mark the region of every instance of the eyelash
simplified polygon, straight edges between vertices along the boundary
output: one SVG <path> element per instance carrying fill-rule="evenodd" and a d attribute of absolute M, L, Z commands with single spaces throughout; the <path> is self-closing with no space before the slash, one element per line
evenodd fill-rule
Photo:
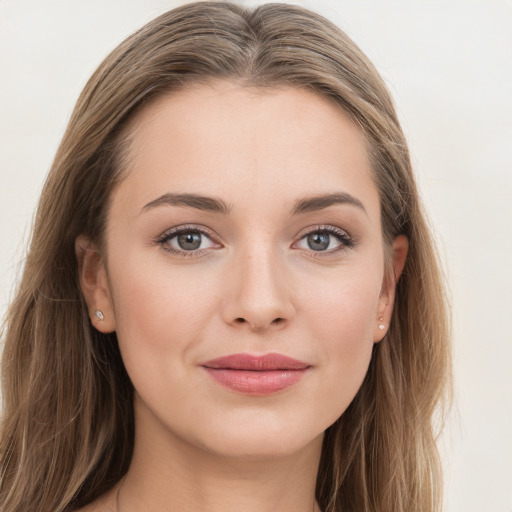
<path fill-rule="evenodd" d="M 170 240 L 182 234 L 191 233 L 199 233 L 205 236 L 211 240 L 214 238 L 214 234 L 202 227 L 194 225 L 188 226 L 180 226 L 167 231 L 155 240 L 165 251 L 178 256 L 189 257 L 196 257 L 201 256 L 206 253 L 209 249 L 200 249 L 187 251 L 171 248 L 168 244 Z"/>
<path fill-rule="evenodd" d="M 354 239 L 345 230 L 329 225 L 320 225 L 322 226 L 317 226 L 302 233 L 299 237 L 299 241 L 312 234 L 319 233 L 325 233 L 336 238 L 339 243 L 339 246 L 333 249 L 325 251 L 318 251 L 310 250 L 311 255 L 314 257 L 321 257 L 331 255 L 352 248 L 356 245 Z"/>
<path fill-rule="evenodd" d="M 211 232 L 202 227 L 194 225 L 177 227 L 167 231 L 160 236 L 155 240 L 165 251 L 178 256 L 189 257 L 199 257 L 208 252 L 209 248 L 205 249 L 189 250 L 180 250 L 172 248 L 168 245 L 169 241 L 182 234 L 191 233 L 199 233 L 213 241 L 215 235 Z M 327 251 L 320 251 L 308 250 L 313 257 L 320 257 L 334 254 L 354 247 L 355 243 L 352 237 L 344 230 L 331 226 L 316 226 L 303 233 L 299 236 L 298 241 L 302 240 L 309 235 L 316 233 L 325 233 L 337 239 L 340 243 L 338 247 Z"/>

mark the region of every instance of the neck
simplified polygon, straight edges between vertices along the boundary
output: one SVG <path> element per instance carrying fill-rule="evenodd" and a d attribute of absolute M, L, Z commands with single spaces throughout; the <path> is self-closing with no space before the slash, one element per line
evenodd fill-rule
<path fill-rule="evenodd" d="M 222 456 L 197 447 L 167 435 L 167 442 L 162 443 L 158 436 L 146 436 L 139 439 L 136 435 L 133 458 L 128 473 L 118 488 L 116 512 L 133 512 L 137 510 L 161 512 L 178 510 L 182 512 L 278 512 L 320 512 L 315 500 L 315 488 L 322 441 L 321 435 L 296 453 L 271 457 L 265 456 Z"/>

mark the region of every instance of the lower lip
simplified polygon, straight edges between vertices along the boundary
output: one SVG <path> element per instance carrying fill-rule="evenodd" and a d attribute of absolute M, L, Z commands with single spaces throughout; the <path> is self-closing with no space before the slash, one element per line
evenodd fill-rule
<path fill-rule="evenodd" d="M 290 370 L 286 369 L 280 370 L 250 371 L 248 370 L 222 369 L 203 367 L 212 378 L 222 385 L 234 391 L 245 394 L 252 395 L 266 395 L 278 392 L 295 384 L 304 376 L 308 368 Z"/>

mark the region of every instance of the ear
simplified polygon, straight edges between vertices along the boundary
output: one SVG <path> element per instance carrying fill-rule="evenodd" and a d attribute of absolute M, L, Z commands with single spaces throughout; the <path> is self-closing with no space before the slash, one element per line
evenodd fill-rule
<path fill-rule="evenodd" d="M 374 342 L 376 343 L 382 340 L 388 330 L 390 324 L 395 296 L 396 286 L 399 280 L 405 265 L 409 246 L 407 237 L 404 235 L 399 235 L 394 241 L 391 248 L 391 265 L 387 266 L 384 276 L 378 305 L 376 323 L 374 331 Z"/>
<path fill-rule="evenodd" d="M 95 244 L 86 235 L 81 235 L 75 239 L 75 249 L 78 265 L 79 283 L 87 305 L 89 317 L 94 327 L 99 331 L 105 333 L 109 333 L 116 330 L 115 320 L 112 302 L 108 280 L 103 258 Z"/>

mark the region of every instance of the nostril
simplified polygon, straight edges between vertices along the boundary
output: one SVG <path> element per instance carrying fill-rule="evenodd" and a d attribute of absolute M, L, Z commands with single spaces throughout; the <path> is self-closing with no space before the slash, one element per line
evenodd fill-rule
<path fill-rule="evenodd" d="M 234 319 L 234 323 L 238 324 L 251 323 L 251 325 L 255 328 L 259 330 L 263 328 L 264 330 L 264 325 L 261 325 L 253 324 L 246 319 L 242 317 L 239 317 Z M 270 324 L 266 324 L 268 327 L 273 326 L 278 326 L 284 323 L 285 319 L 281 317 L 277 317 L 270 322 Z"/>

